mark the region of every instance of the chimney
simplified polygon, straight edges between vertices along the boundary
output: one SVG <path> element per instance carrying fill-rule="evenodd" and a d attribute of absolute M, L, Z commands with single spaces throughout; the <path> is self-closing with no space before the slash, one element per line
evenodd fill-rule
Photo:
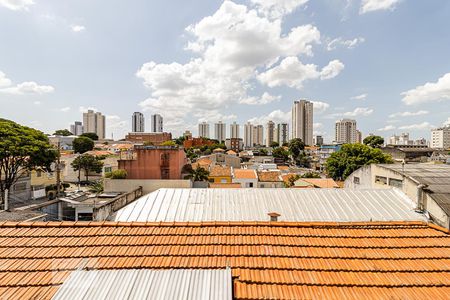
<path fill-rule="evenodd" d="M 281 216 L 281 215 L 275 212 L 268 213 L 269 217 L 270 215 L 270 220 L 271 222 L 275 222 L 278 221 L 278 217 Z"/>

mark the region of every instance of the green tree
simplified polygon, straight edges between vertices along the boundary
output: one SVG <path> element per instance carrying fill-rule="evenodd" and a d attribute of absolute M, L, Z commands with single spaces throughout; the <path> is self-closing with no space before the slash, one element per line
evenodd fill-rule
<path fill-rule="evenodd" d="M 298 175 L 293 175 L 289 177 L 287 181 L 283 182 L 285 188 L 289 188 L 293 186 L 294 186 L 295 182 L 299 179 L 300 179 L 300 176 Z"/>
<path fill-rule="evenodd" d="M 344 180 L 353 172 L 363 166 L 375 163 L 393 163 L 392 157 L 389 155 L 384 153 L 379 149 L 373 148 L 363 144 L 344 144 L 340 150 L 332 154 L 326 161 L 326 171 L 329 176 L 336 180 Z"/>
<path fill-rule="evenodd" d="M 104 186 L 102 181 L 100 180 L 93 183 L 89 186 L 89 191 L 93 193 L 98 194 L 102 193 L 104 190 Z"/>
<path fill-rule="evenodd" d="M 100 138 L 98 136 L 96 133 L 89 132 L 87 133 L 83 133 L 81 136 L 90 138 L 91 140 L 96 141 Z"/>
<path fill-rule="evenodd" d="M 115 170 L 106 174 L 105 175 L 106 178 L 115 179 L 126 179 L 127 175 L 127 171 L 123 169 L 117 169 L 119 170 Z"/>
<path fill-rule="evenodd" d="M 95 157 L 95 156 L 87 154 L 83 154 L 74 159 L 74 160 L 71 164 L 72 167 L 74 171 L 78 171 L 78 180 L 80 184 L 81 178 L 81 170 L 83 170 L 85 174 L 85 177 L 86 181 L 89 181 L 89 172 L 94 172 L 98 173 L 102 172 L 103 162 Z"/>
<path fill-rule="evenodd" d="M 85 136 L 81 136 L 75 139 L 74 139 L 72 144 L 74 152 L 82 154 L 88 151 L 91 151 L 94 147 L 94 141 L 90 138 Z"/>
<path fill-rule="evenodd" d="M 299 138 L 293 138 L 289 143 L 289 147 L 288 145 L 289 150 L 295 160 L 301 153 L 303 153 L 305 146 L 304 142 Z"/>
<path fill-rule="evenodd" d="M 363 141 L 364 144 L 373 148 L 380 148 L 384 143 L 384 138 L 380 136 L 377 136 L 374 135 L 366 137 Z"/>
<path fill-rule="evenodd" d="M 321 178 L 320 174 L 316 172 L 306 172 L 306 173 L 300 176 L 300 178 Z"/>
<path fill-rule="evenodd" d="M 208 181 L 209 175 L 209 171 L 202 167 L 198 167 L 195 169 L 190 169 L 189 172 L 190 172 L 187 178 L 192 180 L 193 181 Z"/>
<path fill-rule="evenodd" d="M 267 156 L 268 155 L 268 151 L 266 149 L 262 148 L 257 151 L 259 151 L 259 155 L 263 156 Z"/>
<path fill-rule="evenodd" d="M 53 135 L 58 136 L 69 136 L 74 135 L 69 130 L 65 129 L 59 129 L 61 130 L 56 130 L 53 134 Z"/>
<path fill-rule="evenodd" d="M 166 141 L 162 143 L 161 142 L 161 146 L 177 146 L 176 142 L 175 142 L 171 140 L 167 141 Z"/>
<path fill-rule="evenodd" d="M 174 141 L 176 145 L 178 145 L 182 146 L 184 141 L 188 138 L 185 136 L 181 136 L 177 138 Z"/>
<path fill-rule="evenodd" d="M 57 152 L 50 144 L 46 135 L 35 129 L 20 125 L 12 121 L 4 119 L 0 119 L 0 204 L 2 204 L 4 199 L 5 191 L 10 189 L 16 182 L 19 178 L 29 171 L 38 168 L 42 168 L 46 170 L 50 170 L 50 165 L 56 160 Z"/>
<path fill-rule="evenodd" d="M 274 148 L 279 147 L 279 143 L 275 141 L 274 141 L 270 143 L 270 147 Z"/>
<path fill-rule="evenodd" d="M 289 152 L 283 148 L 281 147 L 277 147 L 279 148 L 275 148 L 272 152 L 273 157 L 283 159 L 284 163 L 285 162 L 289 159 Z"/>

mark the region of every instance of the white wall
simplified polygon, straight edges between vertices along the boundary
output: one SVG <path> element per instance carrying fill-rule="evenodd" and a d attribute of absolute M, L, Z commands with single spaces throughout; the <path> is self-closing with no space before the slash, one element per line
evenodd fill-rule
<path fill-rule="evenodd" d="M 193 183 L 189 180 L 162 180 L 140 179 L 104 179 L 104 192 L 129 192 L 141 186 L 142 186 L 143 190 L 143 194 L 147 194 L 155 191 L 161 188 L 191 188 Z"/>

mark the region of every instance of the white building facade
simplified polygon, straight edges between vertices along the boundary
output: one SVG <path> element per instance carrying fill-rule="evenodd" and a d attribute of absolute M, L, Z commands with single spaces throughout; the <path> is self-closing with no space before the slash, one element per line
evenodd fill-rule
<path fill-rule="evenodd" d="M 244 125 L 244 147 L 249 148 L 253 147 L 253 126 L 249 121 L 248 123 Z"/>
<path fill-rule="evenodd" d="M 75 121 L 74 124 L 70 125 L 70 131 L 73 135 L 78 136 L 82 135 L 83 133 L 83 126 L 82 122 L 78 121 Z"/>
<path fill-rule="evenodd" d="M 231 138 L 240 138 L 240 127 L 238 123 L 234 122 L 230 125 L 230 128 Z"/>
<path fill-rule="evenodd" d="M 215 123 L 215 139 L 219 141 L 220 142 L 225 142 L 226 138 L 226 123 L 222 123 L 222 121 L 217 122 L 219 123 Z"/>
<path fill-rule="evenodd" d="M 340 143 L 357 143 L 358 141 L 357 127 L 356 120 L 348 119 L 343 119 L 336 121 L 335 128 L 335 142 Z"/>
<path fill-rule="evenodd" d="M 448 125 L 443 127 L 434 129 L 431 130 L 431 137 L 430 146 L 431 148 L 440 149 L 449 149 L 450 147 L 450 125 Z"/>
<path fill-rule="evenodd" d="M 198 136 L 201 137 L 206 138 L 210 138 L 210 125 L 208 123 L 204 122 L 203 122 L 198 125 Z"/>
<path fill-rule="evenodd" d="M 273 121 L 269 121 L 267 124 L 266 129 L 266 146 L 269 147 L 270 147 L 271 143 L 275 142 L 275 124 Z"/>
<path fill-rule="evenodd" d="M 254 146 L 263 146 L 264 144 L 264 129 L 263 125 L 255 125 L 253 128 L 253 142 Z"/>
<path fill-rule="evenodd" d="M 106 123 L 105 116 L 103 115 L 99 112 L 95 112 L 92 110 L 88 110 L 87 112 L 83 113 L 83 125 L 84 133 L 96 133 L 100 140 L 105 139 L 105 133 Z"/>

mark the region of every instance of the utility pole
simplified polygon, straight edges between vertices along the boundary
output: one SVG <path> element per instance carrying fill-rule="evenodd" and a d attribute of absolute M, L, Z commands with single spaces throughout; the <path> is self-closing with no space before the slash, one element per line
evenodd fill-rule
<path fill-rule="evenodd" d="M 61 154 L 60 149 L 60 141 L 58 141 L 58 151 L 57 156 L 56 173 L 56 178 L 57 192 L 56 197 L 59 198 L 60 194 L 61 177 L 60 172 L 61 161 L 60 160 Z"/>

